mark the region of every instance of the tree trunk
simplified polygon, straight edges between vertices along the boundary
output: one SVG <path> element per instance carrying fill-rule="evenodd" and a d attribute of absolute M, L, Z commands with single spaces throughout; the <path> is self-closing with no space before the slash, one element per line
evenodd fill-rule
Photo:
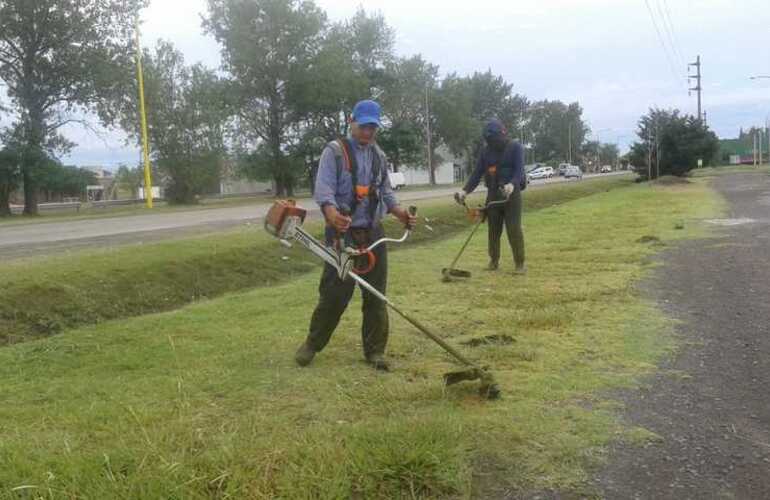
<path fill-rule="evenodd" d="M 23 215 L 35 216 L 38 215 L 38 192 L 32 178 L 31 170 L 35 167 L 29 163 L 24 163 L 23 168 L 24 203 Z"/>
<path fill-rule="evenodd" d="M 5 186 L 0 186 L 0 217 L 8 217 L 12 215 L 10 207 L 10 186 Z"/>

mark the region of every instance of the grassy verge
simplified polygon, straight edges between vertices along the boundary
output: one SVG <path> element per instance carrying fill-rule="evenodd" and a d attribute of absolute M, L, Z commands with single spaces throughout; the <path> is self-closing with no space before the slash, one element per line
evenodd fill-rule
<path fill-rule="evenodd" d="M 449 357 L 394 317 L 389 352 L 397 367 L 391 374 L 375 373 L 361 362 L 359 298 L 355 299 L 328 348 L 306 370 L 295 367 L 291 355 L 303 338 L 316 297 L 317 275 L 309 275 L 275 286 L 232 295 L 178 310 L 74 330 L 52 338 L 0 350 L 0 496 L 70 498 L 483 498 L 548 487 L 582 492 L 588 470 L 602 460 L 605 446 L 612 438 L 640 442 L 652 436 L 642 429 L 622 429 L 612 415 L 617 406 L 599 396 L 612 387 L 629 386 L 673 346 L 663 317 L 634 293 L 633 283 L 642 276 L 658 246 L 638 242 L 646 235 L 665 243 L 702 234 L 696 219 L 714 216 L 721 206 L 703 181 L 676 187 L 635 186 L 611 191 L 528 214 L 525 219 L 530 271 L 526 277 L 512 277 L 509 265 L 493 275 L 480 271 L 486 259 L 483 237 L 473 241 L 463 266 L 474 272 L 474 278 L 466 283 L 439 284 L 440 267 L 453 256 L 464 236 L 399 252 L 391 258 L 390 296 L 453 342 L 489 335 L 510 335 L 511 344 L 461 348 L 469 355 L 493 366 L 505 393 L 499 402 L 480 402 L 472 384 L 444 389 L 440 374 L 454 366 Z"/>
<path fill-rule="evenodd" d="M 755 167 L 751 166 L 742 165 L 740 166 L 725 166 L 713 167 L 691 170 L 691 176 L 696 178 L 701 177 L 710 177 L 740 173 L 757 173 L 770 174 L 770 166 Z"/>
<path fill-rule="evenodd" d="M 318 261 L 300 249 L 285 250 L 258 227 L 251 227 L 205 237 L 126 247 L 95 252 L 81 252 L 67 257 L 46 257 L 6 264 L 0 268 L 0 345 L 47 336 L 80 325 L 174 309 L 190 302 L 248 288 L 272 285 L 317 268 Z M 525 197 L 527 210 L 534 210 L 630 184 L 629 179 L 600 179 L 551 187 L 530 191 Z M 468 223 L 460 209 L 447 200 L 420 202 L 421 214 L 429 219 L 432 232 L 424 228 L 416 232 L 409 245 L 440 239 L 466 228 Z M 307 226 L 316 233 L 322 232 L 320 221 Z M 390 225 L 390 234 L 397 234 L 401 229 Z"/>

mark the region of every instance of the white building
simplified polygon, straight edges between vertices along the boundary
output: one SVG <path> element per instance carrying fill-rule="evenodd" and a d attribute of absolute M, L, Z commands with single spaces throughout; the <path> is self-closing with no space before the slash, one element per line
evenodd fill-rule
<path fill-rule="evenodd" d="M 437 155 L 442 159 L 441 163 L 437 166 L 435 174 L 437 184 L 452 184 L 464 182 L 466 177 L 464 167 L 465 162 L 462 158 L 454 156 L 445 146 L 441 146 L 436 151 Z M 421 168 L 410 166 L 401 166 L 398 170 L 404 174 L 407 185 L 426 185 L 430 184 L 430 176 L 427 168 Z"/>

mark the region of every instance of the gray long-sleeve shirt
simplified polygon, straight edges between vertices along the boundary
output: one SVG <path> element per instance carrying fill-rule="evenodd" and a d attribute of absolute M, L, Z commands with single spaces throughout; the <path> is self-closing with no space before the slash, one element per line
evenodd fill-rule
<path fill-rule="evenodd" d="M 353 199 L 352 174 L 343 168 L 339 175 L 335 153 L 331 147 L 327 146 L 322 153 L 315 184 L 314 198 L 319 206 L 333 205 L 339 210 L 341 206 L 352 207 Z M 359 202 L 353 215 L 351 227 L 358 228 L 365 228 L 373 226 L 394 207 L 398 205 L 398 201 L 393 191 L 387 172 L 387 166 L 384 161 L 381 167 L 384 181 L 378 191 L 378 206 L 373 219 L 370 217 L 369 206 L 370 201 L 367 196 Z M 370 186 L 371 182 L 373 158 L 376 153 L 372 145 L 358 145 L 352 139 L 350 143 L 355 144 L 352 150 L 355 156 L 358 167 L 357 176 L 357 183 L 361 186 Z"/>

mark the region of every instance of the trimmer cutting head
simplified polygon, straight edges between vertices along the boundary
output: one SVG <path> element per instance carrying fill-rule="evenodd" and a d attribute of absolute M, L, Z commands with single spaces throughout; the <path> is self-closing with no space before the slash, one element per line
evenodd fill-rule
<path fill-rule="evenodd" d="M 471 277 L 471 272 L 463 270 L 458 269 L 446 268 L 442 268 L 442 281 L 449 282 L 456 278 L 463 279 L 467 279 Z"/>
<path fill-rule="evenodd" d="M 492 374 L 481 368 L 472 367 L 462 370 L 458 370 L 444 374 L 444 381 L 446 385 L 453 385 L 462 382 L 480 380 L 481 384 L 478 394 L 487 399 L 498 399 L 501 395 L 501 391 Z"/>

